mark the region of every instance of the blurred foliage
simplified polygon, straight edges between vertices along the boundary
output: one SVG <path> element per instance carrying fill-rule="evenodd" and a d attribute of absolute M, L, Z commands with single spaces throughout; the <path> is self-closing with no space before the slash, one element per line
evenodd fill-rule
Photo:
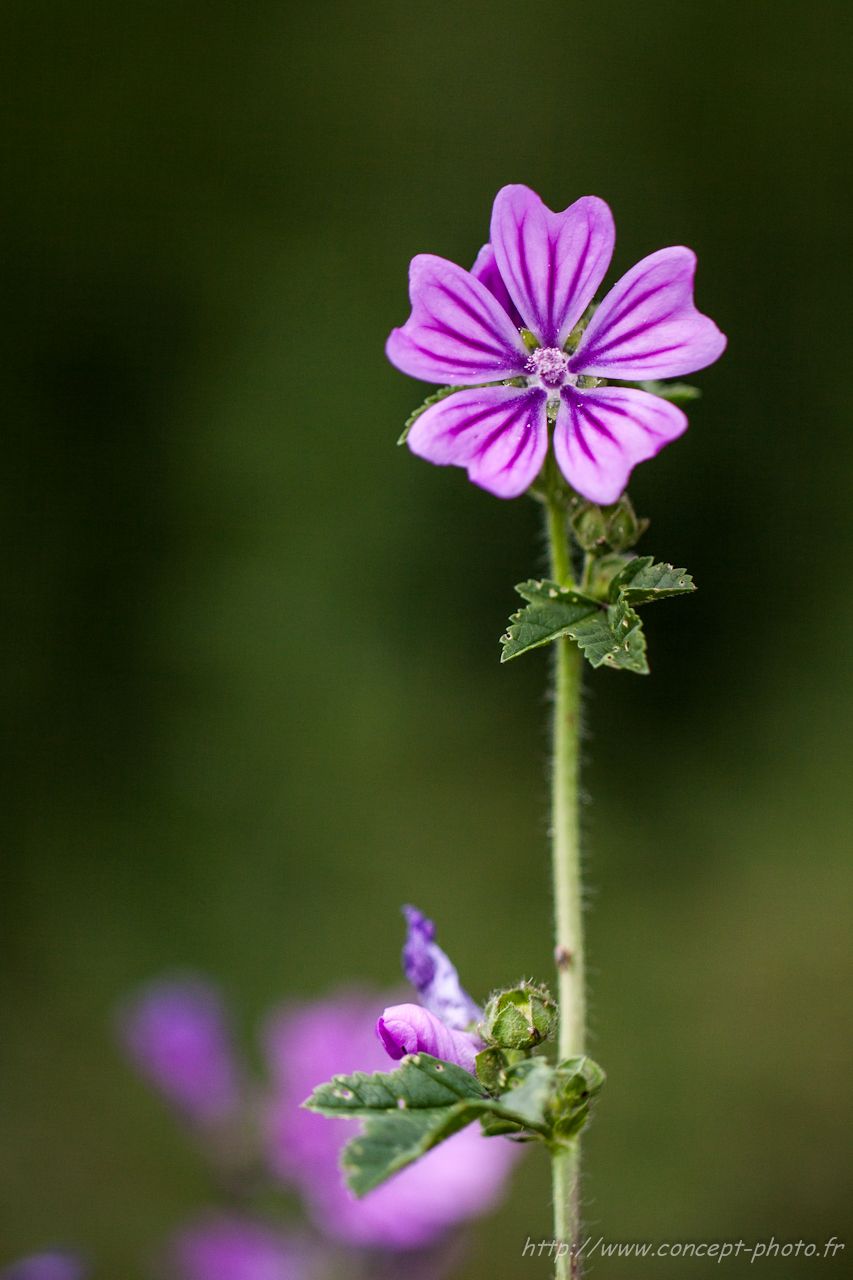
<path fill-rule="evenodd" d="M 383 362 L 383 338 L 406 314 L 405 265 L 420 250 L 471 263 L 486 236 L 492 195 L 506 181 L 528 182 L 555 209 L 589 192 L 611 202 L 620 234 L 611 278 L 657 247 L 684 242 L 699 252 L 698 301 L 731 338 L 724 360 L 700 375 L 689 434 L 636 473 L 631 496 L 652 522 L 640 551 L 692 568 L 697 596 L 647 619 L 654 674 L 641 682 L 608 670 L 588 674 L 588 863 L 594 1052 L 610 1079 L 588 1142 L 588 1222 L 608 1239 L 844 1238 L 851 1225 L 851 778 L 853 725 L 843 566 L 853 548 L 849 360 L 853 314 L 850 203 L 852 11 L 842 0 L 625 1 L 324 3 L 8 0 L 0 17 L 0 249 L 2 725 L 0 1244 L 3 1259 L 62 1239 L 87 1246 L 105 1275 L 142 1276 L 154 1241 L 209 1196 L 201 1162 L 113 1049 L 109 1010 L 129 985 L 179 966 L 224 982 L 251 1042 L 262 1010 L 287 994 L 319 992 L 345 977 L 395 981 L 403 900 L 427 910 L 472 992 L 551 972 L 546 817 L 545 655 L 500 668 L 498 642 L 518 582 L 544 569 L 536 504 L 501 502 L 393 447 L 406 416 L 426 393 Z M 508 1209 L 477 1234 L 464 1279 L 515 1277 L 524 1240 L 551 1235 L 545 1161 L 527 1160 Z M 651 1276 L 656 1263 L 599 1262 L 597 1275 Z M 775 1277 L 800 1276 L 806 1262 L 776 1260 Z M 526 1259 L 524 1275 L 546 1277 L 548 1263 Z"/>

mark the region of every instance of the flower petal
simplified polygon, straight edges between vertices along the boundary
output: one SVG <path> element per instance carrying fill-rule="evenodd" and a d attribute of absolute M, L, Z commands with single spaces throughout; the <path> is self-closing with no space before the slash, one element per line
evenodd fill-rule
<path fill-rule="evenodd" d="M 398 1060 L 408 1053 L 425 1052 L 444 1061 L 451 1062 L 474 1074 L 476 1070 L 476 1055 L 483 1047 L 483 1042 L 475 1035 L 450 1029 L 436 1016 L 420 1006 L 408 1003 L 387 1008 L 377 1022 L 375 1032 L 391 1058 Z"/>
<path fill-rule="evenodd" d="M 494 250 L 491 244 L 487 243 L 481 249 L 471 269 L 471 276 L 482 282 L 498 301 L 510 317 L 514 326 L 518 329 L 524 327 L 524 322 L 511 298 L 497 266 Z"/>
<path fill-rule="evenodd" d="M 522 185 L 509 185 L 500 190 L 493 205 L 490 238 L 500 275 L 526 324 L 545 347 L 562 347 L 593 297 L 609 266 L 615 241 L 615 229 L 612 214 L 606 202 L 595 196 L 583 197 L 558 214 L 551 211 L 532 190 Z"/>
<path fill-rule="evenodd" d="M 466 467 L 471 481 L 499 497 L 512 499 L 525 491 L 541 469 L 547 451 L 546 392 L 540 388 L 486 387 L 457 392 L 432 406 L 417 418 L 408 435 L 407 442 L 412 452 L 436 464 Z"/>
<path fill-rule="evenodd" d="M 728 341 L 711 319 L 696 310 L 692 295 L 697 256 L 685 246 L 674 246 L 657 251 L 640 261 L 610 290 L 593 316 L 569 365 L 572 372 L 630 380 L 681 376 L 703 368 L 718 360 Z"/>
<path fill-rule="evenodd" d="M 407 978 L 416 989 L 424 1007 L 441 1019 L 449 1027 L 456 1030 L 464 1030 L 472 1023 L 478 1023 L 482 1017 L 482 1010 L 461 986 L 457 971 L 447 955 L 434 941 L 435 929 L 434 923 L 412 906 L 405 906 L 401 909 L 407 920 L 407 939 L 402 952 L 403 969 Z"/>
<path fill-rule="evenodd" d="M 386 344 L 386 354 L 391 363 L 409 375 L 424 381 L 454 384 L 493 381 L 522 374 L 529 352 L 504 309 L 485 285 L 458 265 L 433 255 L 421 254 L 412 259 L 409 276 L 412 311 L 404 326 L 393 330 Z"/>
<path fill-rule="evenodd" d="M 663 446 L 683 433 L 688 425 L 687 417 L 678 407 L 660 397 L 629 388 L 611 387 L 585 391 L 564 386 L 554 434 L 555 456 L 561 471 L 575 490 L 588 500 L 605 505 L 615 502 L 624 491 L 633 466 L 656 455 Z"/>

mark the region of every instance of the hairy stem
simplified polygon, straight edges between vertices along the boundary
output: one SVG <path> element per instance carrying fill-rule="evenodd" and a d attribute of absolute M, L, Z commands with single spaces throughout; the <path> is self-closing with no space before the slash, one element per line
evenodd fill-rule
<path fill-rule="evenodd" d="M 552 853 L 555 930 L 560 1012 L 559 1057 L 564 1058 L 584 1053 L 586 1019 L 581 876 L 579 838 L 579 725 L 582 655 L 576 644 L 565 636 L 556 641 L 553 720 L 552 803 Z M 571 1150 L 553 1158 L 553 1184 L 555 1239 L 570 1247 L 556 1262 L 556 1280 L 580 1276 L 581 1213 L 580 1198 L 580 1142 L 577 1138 Z M 553 494 L 547 503 L 551 578 L 564 585 L 574 584 L 564 508 Z"/>

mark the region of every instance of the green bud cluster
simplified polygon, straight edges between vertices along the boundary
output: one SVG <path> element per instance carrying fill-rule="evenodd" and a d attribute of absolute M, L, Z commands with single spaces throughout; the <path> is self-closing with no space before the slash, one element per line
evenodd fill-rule
<path fill-rule="evenodd" d="M 480 1033 L 488 1046 L 501 1050 L 520 1051 L 531 1049 L 552 1036 L 556 1030 L 558 1018 L 557 1005 L 544 983 L 541 987 L 525 980 L 517 987 L 495 993 L 486 1005 Z"/>
<path fill-rule="evenodd" d="M 628 494 L 624 493 L 616 503 L 605 507 L 575 497 L 570 506 L 570 522 L 575 539 L 584 550 L 600 555 L 609 550 L 618 554 L 625 551 L 636 543 L 648 527 L 649 521 L 637 517 Z"/>

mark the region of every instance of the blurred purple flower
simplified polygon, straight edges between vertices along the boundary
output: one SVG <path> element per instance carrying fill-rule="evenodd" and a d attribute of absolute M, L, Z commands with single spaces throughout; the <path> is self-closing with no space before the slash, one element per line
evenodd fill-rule
<path fill-rule="evenodd" d="M 81 1280 L 88 1274 L 89 1268 L 80 1257 L 65 1252 L 53 1251 L 28 1256 L 13 1262 L 0 1272 L 0 1280 Z"/>
<path fill-rule="evenodd" d="M 217 1217 L 180 1232 L 173 1244 L 172 1255 L 180 1280 L 304 1280 L 308 1272 L 308 1258 L 303 1248 L 284 1234 L 246 1219 L 231 1217 Z"/>
<path fill-rule="evenodd" d="M 336 1074 L 390 1069 L 391 1063 L 373 1031 L 386 1001 L 352 993 L 279 1014 L 269 1026 L 266 1042 L 275 1088 L 266 1117 L 271 1165 L 278 1176 L 298 1185 L 313 1221 L 325 1235 L 352 1245 L 397 1250 L 417 1249 L 437 1241 L 453 1226 L 488 1211 L 498 1202 L 519 1149 L 502 1138 L 484 1139 L 478 1125 L 471 1125 L 358 1201 L 346 1187 L 337 1163 L 341 1147 L 354 1133 L 352 1121 L 327 1119 L 299 1107 L 314 1087 Z"/>
<path fill-rule="evenodd" d="M 432 1013 L 418 1005 L 407 1003 L 386 1008 L 376 1024 L 376 1034 L 391 1059 L 399 1060 L 407 1053 L 425 1052 L 445 1061 L 453 1063 L 474 1074 L 476 1070 L 476 1056 L 484 1046 L 483 1041 L 473 1034 L 453 1030 Z"/>
<path fill-rule="evenodd" d="M 403 968 L 406 977 L 416 989 L 424 1007 L 439 1018 L 447 1027 L 464 1032 L 482 1019 L 482 1010 L 461 986 L 456 969 L 446 954 L 435 942 L 435 925 L 413 906 L 403 906 L 402 911 L 407 921 L 407 937 L 402 954 Z"/>
<path fill-rule="evenodd" d="M 231 1117 L 239 1107 L 241 1099 L 240 1081 L 221 998 L 213 987 L 195 979 L 157 983 L 146 988 L 126 1005 L 119 1019 L 120 1032 L 125 1047 L 136 1068 L 190 1120 L 201 1125 L 219 1123 Z"/>
<path fill-rule="evenodd" d="M 619 499 L 633 467 L 685 432 L 687 416 L 671 402 L 635 388 L 597 385 L 600 378 L 634 381 L 680 376 L 710 365 L 722 354 L 727 341 L 711 320 L 697 311 L 692 298 L 696 256 L 682 245 L 662 249 L 641 260 L 609 290 L 572 353 L 563 348 L 605 276 L 613 253 L 615 229 L 610 208 L 599 197 L 585 196 L 558 214 L 551 211 L 531 189 L 513 184 L 499 191 L 493 206 L 489 244 L 482 249 L 471 272 L 432 254 L 417 255 L 410 265 L 411 316 L 388 340 L 385 353 L 396 368 L 423 381 L 457 385 L 519 381 L 519 385 L 489 385 L 459 391 L 432 405 L 415 420 L 407 439 L 413 452 L 436 464 L 466 467 L 470 480 L 501 498 L 517 497 L 536 479 L 548 450 L 548 409 L 556 414 L 553 441 L 557 464 L 575 491 L 595 502 L 608 504 Z M 529 328 L 540 345 L 530 353 L 519 328 Z"/>

